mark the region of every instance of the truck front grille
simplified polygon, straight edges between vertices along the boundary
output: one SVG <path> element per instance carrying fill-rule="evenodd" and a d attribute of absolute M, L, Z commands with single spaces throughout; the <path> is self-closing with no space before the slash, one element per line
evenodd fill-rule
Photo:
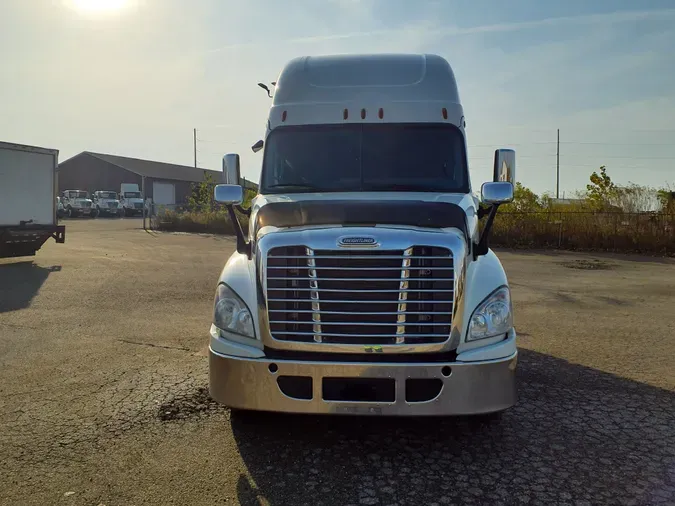
<path fill-rule="evenodd" d="M 288 341 L 370 345 L 445 342 L 449 337 L 453 310 L 454 266 L 450 249 L 430 246 L 416 246 L 403 250 L 376 251 L 370 250 L 332 251 L 314 250 L 301 246 L 273 248 L 269 253 L 266 276 L 268 312 L 271 334 L 274 339 Z"/>

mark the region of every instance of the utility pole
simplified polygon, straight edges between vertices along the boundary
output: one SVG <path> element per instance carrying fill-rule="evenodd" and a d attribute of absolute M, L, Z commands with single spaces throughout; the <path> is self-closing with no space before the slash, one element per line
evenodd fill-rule
<path fill-rule="evenodd" d="M 194 167 L 197 168 L 197 131 L 195 127 L 193 130 L 193 140 L 194 160 Z"/>
<path fill-rule="evenodd" d="M 146 193 L 145 176 L 142 176 L 142 189 L 143 211 L 143 229 L 147 231 L 146 222 Z"/>
<path fill-rule="evenodd" d="M 558 128 L 557 131 L 557 152 L 556 157 L 557 155 L 556 174 L 556 199 L 559 199 L 559 192 L 560 174 L 559 170 L 560 170 L 559 160 L 560 150 L 560 132 Z"/>

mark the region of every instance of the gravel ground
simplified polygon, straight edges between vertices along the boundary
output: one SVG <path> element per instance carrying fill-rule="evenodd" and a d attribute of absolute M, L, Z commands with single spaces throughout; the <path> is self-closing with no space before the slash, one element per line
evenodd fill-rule
<path fill-rule="evenodd" d="M 499 252 L 512 284 L 521 357 L 518 369 L 520 400 L 498 424 L 480 425 L 469 419 L 400 419 L 262 415 L 231 417 L 229 411 L 209 401 L 207 390 L 207 334 L 216 279 L 234 244 L 230 238 L 144 232 L 138 219 L 67 220 L 66 244 L 49 243 L 32 259 L 0 260 L 0 503 L 52 505 L 227 504 L 266 505 L 599 504 L 675 504 L 675 330 L 670 315 L 675 304 L 675 262 L 622 256 Z"/>

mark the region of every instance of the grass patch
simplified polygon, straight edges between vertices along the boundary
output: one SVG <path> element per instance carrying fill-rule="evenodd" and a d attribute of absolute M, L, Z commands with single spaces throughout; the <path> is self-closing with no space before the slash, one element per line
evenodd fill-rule
<path fill-rule="evenodd" d="M 609 212 L 567 212 L 499 212 L 494 222 L 491 245 L 519 249 L 558 249 L 578 251 L 591 251 L 636 253 L 669 256 L 675 256 L 675 215 L 669 214 L 631 213 Z"/>
<path fill-rule="evenodd" d="M 235 230 L 227 210 L 206 211 L 186 211 L 182 212 L 173 210 L 166 210 L 153 217 L 153 228 L 157 230 L 198 233 L 209 233 L 227 235 L 235 235 Z M 245 232 L 248 227 L 248 217 L 239 213 L 237 213 L 240 222 Z"/>
<path fill-rule="evenodd" d="M 579 212 L 499 212 L 494 223 L 490 245 L 516 249 L 554 249 L 582 251 L 635 253 L 675 257 L 675 215 L 671 214 Z M 226 209 L 212 211 L 164 210 L 153 218 L 153 228 L 157 230 L 234 235 L 234 229 Z M 248 230 L 248 217 L 237 212 L 244 231 Z M 486 221 L 481 219 L 481 226 Z"/>

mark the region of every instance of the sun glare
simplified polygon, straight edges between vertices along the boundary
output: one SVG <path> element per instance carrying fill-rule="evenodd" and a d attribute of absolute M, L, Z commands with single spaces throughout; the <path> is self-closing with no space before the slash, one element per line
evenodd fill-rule
<path fill-rule="evenodd" d="M 85 12 L 100 13 L 120 10 L 129 4 L 129 0 L 70 0 L 71 5 L 77 10 Z"/>

